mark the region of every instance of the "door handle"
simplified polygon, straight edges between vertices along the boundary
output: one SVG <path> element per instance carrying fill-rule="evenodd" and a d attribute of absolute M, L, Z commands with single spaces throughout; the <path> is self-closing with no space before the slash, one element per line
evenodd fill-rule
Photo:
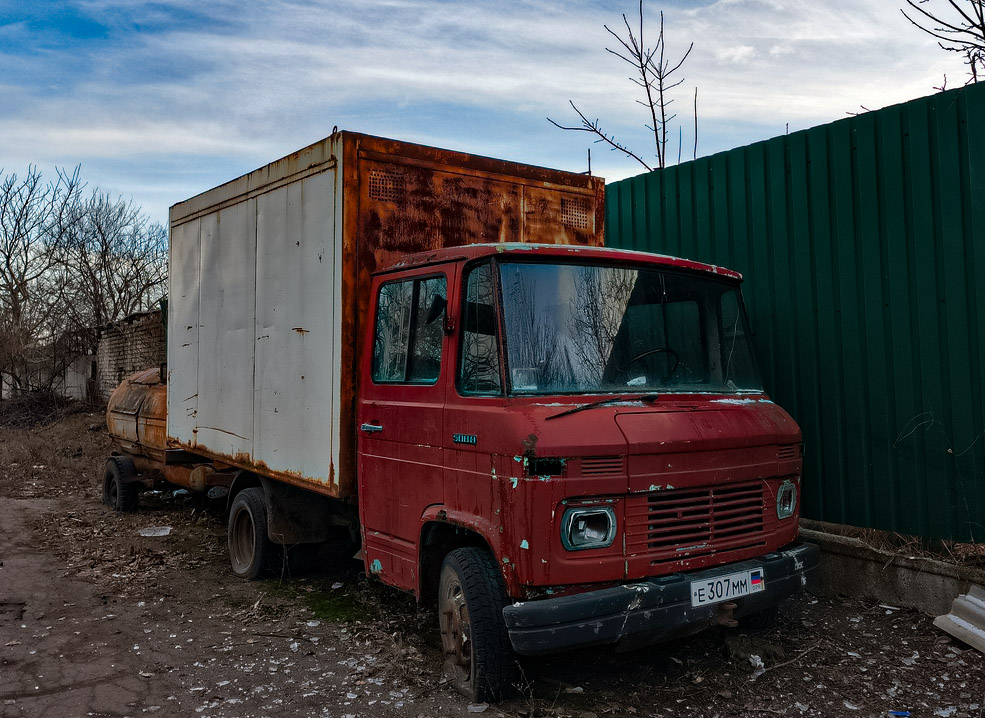
<path fill-rule="evenodd" d="M 361 430 L 368 433 L 377 433 L 383 431 L 383 426 L 376 424 L 362 423 L 360 427 Z"/>

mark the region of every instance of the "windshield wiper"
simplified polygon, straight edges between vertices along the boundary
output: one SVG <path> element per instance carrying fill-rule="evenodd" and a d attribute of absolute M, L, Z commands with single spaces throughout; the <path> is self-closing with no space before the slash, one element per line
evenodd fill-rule
<path fill-rule="evenodd" d="M 612 403 L 626 401 L 640 401 L 651 402 L 655 401 L 660 397 L 656 392 L 629 397 L 623 396 L 609 397 L 581 405 L 572 408 L 550 416 L 545 419 L 549 420 L 572 414 L 588 409 L 606 405 Z"/>

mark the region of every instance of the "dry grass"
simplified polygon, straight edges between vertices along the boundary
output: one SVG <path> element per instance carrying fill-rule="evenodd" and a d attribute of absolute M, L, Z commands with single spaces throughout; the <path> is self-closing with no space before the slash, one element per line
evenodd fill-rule
<path fill-rule="evenodd" d="M 925 558 L 977 568 L 985 569 L 985 543 L 975 542 L 961 542 L 917 537 L 898 533 L 811 520 L 802 520 L 802 527 L 857 539 L 875 549 L 889 552 L 899 556 Z"/>
<path fill-rule="evenodd" d="M 26 393 L 11 399 L 0 401 L 0 427 L 33 427 L 50 424 L 70 414 L 82 411 L 91 411 L 95 408 L 88 404 L 71 400 L 60 396 L 52 392 L 40 391 Z"/>
<path fill-rule="evenodd" d="M 14 498 L 51 498 L 66 495 L 98 497 L 102 472 L 112 445 L 106 433 L 102 410 L 80 403 L 63 404 L 56 410 L 46 404 L 33 415 L 26 409 L 9 410 L 10 400 L 0 403 L 9 421 L 0 424 L 0 487 L 5 495 Z M 54 419 L 39 421 L 41 416 L 49 416 L 48 410 L 55 411 Z M 15 423 L 12 417 L 20 417 Z"/>

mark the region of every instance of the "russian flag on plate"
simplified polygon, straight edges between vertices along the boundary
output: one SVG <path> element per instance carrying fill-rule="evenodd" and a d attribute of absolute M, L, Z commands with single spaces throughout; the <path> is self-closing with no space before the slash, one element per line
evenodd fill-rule
<path fill-rule="evenodd" d="M 764 580 L 761 570 L 757 570 L 750 572 L 751 585 L 755 587 L 756 586 L 763 584 Z"/>

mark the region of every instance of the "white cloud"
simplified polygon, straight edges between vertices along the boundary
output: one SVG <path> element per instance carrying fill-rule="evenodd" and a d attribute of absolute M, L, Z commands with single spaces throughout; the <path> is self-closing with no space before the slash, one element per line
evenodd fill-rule
<path fill-rule="evenodd" d="M 601 25 L 619 26 L 622 8 L 600 9 L 596 4 L 530 0 L 508 4 L 414 0 L 368 0 L 350 3 L 282 0 L 202 3 L 198 0 L 173 0 L 152 4 L 129 0 L 84 0 L 81 7 L 101 18 L 129 17 L 136 27 L 164 27 L 181 14 L 205 16 L 204 20 L 173 23 L 171 29 L 140 32 L 112 24 L 115 42 L 86 56 L 86 70 L 71 81 L 54 82 L 42 62 L 28 87 L 12 87 L 3 97 L 18 99 L 0 108 L 0 155 L 6 164 L 95 164 L 108 159 L 142 162 L 141 191 L 154 183 L 147 173 L 158 167 L 160 186 L 178 187 L 175 201 L 205 188 L 198 184 L 181 190 L 170 175 L 174 158 L 228 158 L 216 167 L 249 169 L 328 134 L 333 125 L 558 166 L 583 163 L 588 137 L 550 129 L 544 116 L 575 124 L 569 99 L 623 140 L 645 148 L 651 141 L 628 67 L 603 50 L 613 42 Z M 686 81 L 675 94 L 685 141 L 689 145 L 692 88 L 698 87 L 701 148 L 718 150 L 781 133 L 789 121 L 794 129 L 833 120 L 862 105 L 874 108 L 930 93 L 946 71 L 955 80 L 963 73 L 959 61 L 936 47 L 883 0 L 827 0 L 821 4 L 789 0 L 720 0 L 704 7 L 665 10 L 668 52 L 678 58 L 692 40 L 695 48 L 681 72 Z M 610 176 L 635 173 L 637 166 L 595 147 L 593 166 Z M 49 61 L 70 68 L 78 49 L 69 47 Z M 196 176 L 196 183 L 230 179 Z M 651 21 L 659 8 L 647 5 Z"/>
<path fill-rule="evenodd" d="M 739 46 L 722 47 L 715 50 L 715 56 L 718 61 L 733 65 L 740 64 L 746 64 L 757 55 L 757 50 L 753 46 L 747 45 L 737 45 Z"/>

